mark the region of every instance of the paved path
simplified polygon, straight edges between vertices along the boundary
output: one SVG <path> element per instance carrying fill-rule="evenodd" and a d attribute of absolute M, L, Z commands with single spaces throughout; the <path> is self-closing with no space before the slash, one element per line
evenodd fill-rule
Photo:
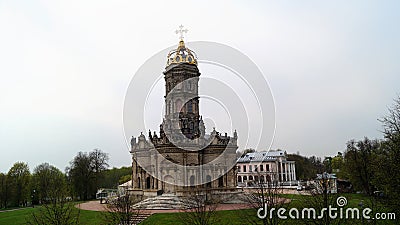
<path fill-rule="evenodd" d="M 18 208 L 6 210 L 0 210 L 0 213 L 4 212 L 8 212 L 20 210 L 28 208 L 29 207 L 25 207 L 21 208 Z"/>
<path fill-rule="evenodd" d="M 96 201 L 91 201 L 83 203 L 76 205 L 76 207 L 82 209 L 82 210 L 101 211 L 106 211 L 106 204 L 100 204 L 98 200 Z M 235 210 L 249 208 L 249 204 L 220 204 L 217 208 L 218 211 L 225 210 Z M 182 210 L 177 209 L 163 210 L 159 210 L 153 209 L 155 210 L 140 210 L 141 212 L 146 213 L 152 214 L 157 213 L 168 213 L 181 212 Z"/>

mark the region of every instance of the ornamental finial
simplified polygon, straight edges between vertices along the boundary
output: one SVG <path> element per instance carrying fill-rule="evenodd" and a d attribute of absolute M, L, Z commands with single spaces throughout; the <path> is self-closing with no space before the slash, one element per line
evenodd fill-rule
<path fill-rule="evenodd" d="M 184 37 L 183 34 L 188 32 L 188 29 L 182 29 L 185 27 L 181 24 L 179 27 L 179 29 L 175 31 L 175 33 L 180 35 L 179 37 L 182 42 Z"/>

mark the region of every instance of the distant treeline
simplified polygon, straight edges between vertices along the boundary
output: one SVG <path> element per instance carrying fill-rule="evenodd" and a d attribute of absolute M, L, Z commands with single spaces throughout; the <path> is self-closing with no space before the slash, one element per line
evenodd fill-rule
<path fill-rule="evenodd" d="M 108 154 L 98 149 L 88 152 L 79 152 L 70 163 L 65 172 L 47 163 L 43 163 L 35 167 L 31 174 L 27 164 L 23 162 L 16 162 L 7 173 L 0 173 L 0 208 L 15 207 L 45 203 L 56 196 L 60 196 L 60 192 L 64 192 L 62 196 L 67 196 L 72 199 L 81 200 L 94 199 L 98 188 L 117 188 L 119 184 L 123 183 L 131 179 L 131 167 L 114 168 L 110 169 L 108 163 L 109 159 Z"/>

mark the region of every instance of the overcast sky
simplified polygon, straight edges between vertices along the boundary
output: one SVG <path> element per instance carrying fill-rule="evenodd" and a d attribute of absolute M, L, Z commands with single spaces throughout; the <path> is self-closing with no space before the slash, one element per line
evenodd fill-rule
<path fill-rule="evenodd" d="M 130 81 L 137 70 L 147 59 L 161 50 L 177 43 L 178 39 L 174 32 L 178 25 L 183 24 L 190 30 L 186 37 L 188 41 L 215 41 L 234 47 L 248 56 L 260 67 L 269 83 L 275 99 L 276 109 L 276 136 L 272 147 L 303 154 L 320 156 L 331 155 L 344 150 L 347 140 L 365 137 L 381 138 L 381 126 L 377 119 L 385 114 L 392 101 L 400 92 L 400 18 L 398 1 L 211 1 L 139 1 L 14 1 L 0 0 L 0 172 L 6 172 L 17 161 L 27 162 L 31 168 L 43 162 L 48 162 L 63 170 L 79 151 L 89 151 L 97 147 L 109 153 L 111 166 L 128 166 L 132 162 L 124 137 L 122 118 L 124 97 Z"/>

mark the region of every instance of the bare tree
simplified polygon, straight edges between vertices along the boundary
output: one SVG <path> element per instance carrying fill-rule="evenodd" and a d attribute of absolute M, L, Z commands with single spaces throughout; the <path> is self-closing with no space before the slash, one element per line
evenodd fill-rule
<path fill-rule="evenodd" d="M 377 121 L 380 121 L 383 125 L 383 129 L 384 127 L 383 133 L 387 139 L 391 140 L 392 141 L 398 141 L 398 137 L 400 132 L 400 96 L 397 97 L 399 98 L 394 99 L 394 104 L 390 107 L 388 109 L 388 115 L 387 115 L 382 118 Z"/>
<path fill-rule="evenodd" d="M 76 208 L 73 203 L 68 201 L 67 198 L 68 194 L 66 182 L 63 174 L 57 169 L 53 170 L 52 178 L 47 181 L 49 185 L 46 193 L 46 197 L 42 199 L 42 206 L 38 208 L 38 210 L 33 212 L 27 221 L 27 224 L 32 225 L 46 225 L 50 224 L 57 225 L 74 225 L 79 223 L 80 210 Z"/>
<path fill-rule="evenodd" d="M 75 225 L 79 224 L 80 209 L 75 208 L 73 203 L 65 200 L 57 201 L 59 200 L 54 200 L 50 202 L 45 204 L 44 204 L 39 208 L 37 212 L 32 213 L 30 218 L 28 219 L 27 224 L 32 225 L 46 225 L 50 224 L 57 225 Z"/>
<path fill-rule="evenodd" d="M 259 179 L 252 182 L 252 188 L 248 189 L 248 193 L 244 194 L 243 200 L 248 204 L 248 210 L 240 210 L 242 220 L 247 224 L 261 224 L 265 225 L 280 224 L 284 222 L 275 215 L 269 215 L 268 210 L 273 207 L 275 208 L 279 208 L 283 207 L 287 200 L 280 195 L 284 193 L 282 188 L 277 181 L 273 182 L 269 180 Z M 261 214 L 267 213 L 264 218 L 259 218 L 258 213 L 259 209 L 263 209 Z M 259 177 L 263 177 L 262 174 L 258 173 Z"/>
<path fill-rule="evenodd" d="M 349 223 L 353 221 L 345 221 L 339 218 L 334 219 L 329 217 L 328 210 L 322 211 L 323 208 L 329 209 L 329 206 L 336 207 L 337 205 L 336 201 L 339 196 L 338 194 L 332 192 L 332 183 L 330 175 L 325 172 L 311 185 L 311 188 L 306 192 L 308 196 L 303 196 L 303 198 L 299 198 L 300 200 L 300 206 L 302 209 L 307 208 L 313 208 L 314 210 L 308 214 L 308 211 L 305 215 L 299 222 L 304 224 L 329 225 Z M 323 216 L 319 214 L 323 211 Z M 322 219 L 317 217 L 322 216 Z"/>
<path fill-rule="evenodd" d="M 95 149 L 89 153 L 90 162 L 90 166 L 93 172 L 94 172 L 95 186 L 97 190 L 99 187 L 99 180 L 103 174 L 101 173 L 104 171 L 108 168 L 109 164 L 108 165 L 109 158 L 108 154 L 99 149 Z"/>
<path fill-rule="evenodd" d="M 221 224 L 220 219 L 216 215 L 218 205 L 221 203 L 221 198 L 216 196 L 209 188 L 196 187 L 191 191 L 189 196 L 184 199 L 184 208 L 182 209 L 182 213 L 177 214 L 178 219 L 182 224 L 187 225 L 202 225 Z"/>
<path fill-rule="evenodd" d="M 134 205 L 140 201 L 135 195 L 128 191 L 123 194 L 118 194 L 116 197 L 109 200 L 107 206 L 107 211 L 103 215 L 103 217 L 105 224 L 113 225 L 117 224 L 122 225 L 131 225 L 138 224 L 142 218 L 141 213 L 141 209 Z"/>

